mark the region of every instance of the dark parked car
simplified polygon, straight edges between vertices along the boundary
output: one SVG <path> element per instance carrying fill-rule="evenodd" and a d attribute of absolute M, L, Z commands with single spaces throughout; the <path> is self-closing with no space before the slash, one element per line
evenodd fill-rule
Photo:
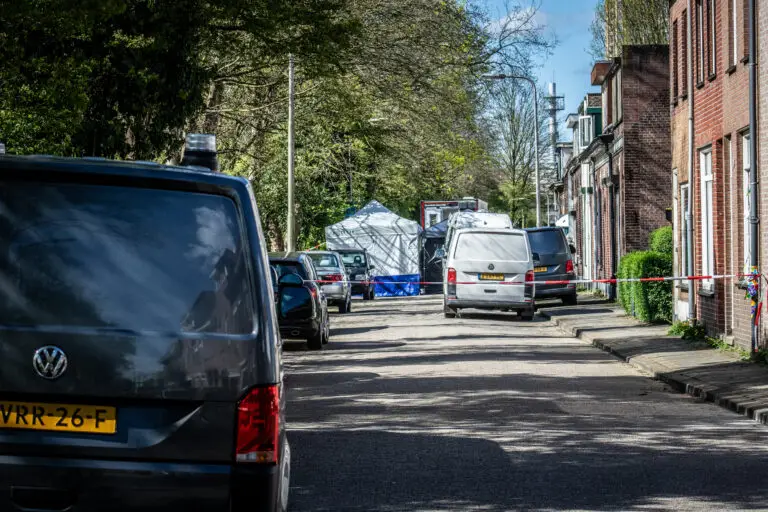
<path fill-rule="evenodd" d="M 372 270 L 376 270 L 374 266 L 370 264 L 370 260 L 365 249 L 339 249 L 334 251 L 340 255 L 348 274 L 349 279 L 352 283 L 352 294 L 357 295 L 362 295 L 364 300 L 373 300 L 375 297 L 375 286 L 373 279 Z"/>
<path fill-rule="evenodd" d="M 277 309 L 281 335 L 286 338 L 307 339 L 308 347 L 313 350 L 320 350 L 324 344 L 328 343 L 330 335 L 330 324 L 327 299 L 318 282 L 319 277 L 311 259 L 305 252 L 284 253 L 270 253 L 270 265 L 276 270 L 278 277 L 279 304 Z"/>
<path fill-rule="evenodd" d="M 0 511 L 27 510 L 141 512 L 174 510 L 237 511 L 283 511 L 287 508 L 290 468 L 279 339 L 267 260 L 257 208 L 247 180 L 196 168 L 103 160 L 0 156 L 0 273 L 4 289 L 0 297 L 0 478 Z"/>
<path fill-rule="evenodd" d="M 575 249 L 569 246 L 564 231 L 558 227 L 527 228 L 530 245 L 533 255 L 535 279 L 535 299 L 552 298 L 560 298 L 565 305 L 573 305 L 577 304 L 577 293 L 575 284 L 538 284 L 542 281 L 570 281 L 576 279 L 572 255 Z"/>

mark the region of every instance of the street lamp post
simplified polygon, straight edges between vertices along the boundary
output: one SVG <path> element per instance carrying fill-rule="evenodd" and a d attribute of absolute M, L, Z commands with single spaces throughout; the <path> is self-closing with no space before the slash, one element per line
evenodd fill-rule
<path fill-rule="evenodd" d="M 536 206 L 536 226 L 541 227 L 540 204 L 540 185 L 539 162 L 539 131 L 538 108 L 538 96 L 537 87 L 535 81 L 529 77 L 517 75 L 496 74 L 498 75 L 483 75 L 483 78 L 494 80 L 503 80 L 508 79 L 519 80 L 523 80 L 529 83 L 533 89 L 534 101 L 534 107 L 535 143 L 535 184 Z"/>
<path fill-rule="evenodd" d="M 295 223 L 295 194 L 294 171 L 295 160 L 294 153 L 294 60 L 293 55 L 289 55 L 289 87 L 288 110 L 288 176 L 287 199 L 288 206 L 287 219 L 287 250 L 292 253 L 296 248 Z"/>

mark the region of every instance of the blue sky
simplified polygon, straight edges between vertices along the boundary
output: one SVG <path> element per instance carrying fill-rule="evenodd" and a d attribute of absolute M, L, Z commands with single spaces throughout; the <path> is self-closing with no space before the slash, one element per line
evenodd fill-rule
<path fill-rule="evenodd" d="M 549 57 L 542 64 L 538 72 L 540 89 L 546 89 L 546 84 L 554 80 L 557 84 L 557 94 L 565 97 L 565 110 L 562 117 L 575 110 L 588 91 L 598 90 L 590 85 L 590 77 L 593 61 L 588 52 L 591 39 L 590 26 L 597 0 L 518 0 L 525 6 L 529 2 L 541 3 L 537 18 L 540 24 L 546 26 L 546 30 L 556 36 L 558 43 Z M 489 15 L 493 19 L 503 18 L 506 14 L 506 0 L 485 0 Z M 567 139 L 570 135 L 563 133 L 563 124 L 561 124 L 560 139 Z"/>

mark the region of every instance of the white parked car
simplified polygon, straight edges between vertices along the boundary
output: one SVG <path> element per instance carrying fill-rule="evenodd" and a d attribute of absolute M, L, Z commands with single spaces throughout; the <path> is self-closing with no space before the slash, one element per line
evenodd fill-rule
<path fill-rule="evenodd" d="M 458 310 L 463 308 L 509 310 L 514 310 L 524 319 L 533 320 L 535 305 L 534 298 L 535 292 L 534 271 L 532 255 L 527 233 L 523 230 L 502 228 L 466 228 L 456 230 L 445 254 L 444 275 L 443 283 L 444 291 L 444 313 L 447 318 L 454 318 Z"/>
<path fill-rule="evenodd" d="M 319 278 L 322 283 L 321 289 L 327 298 L 328 304 L 338 306 L 340 313 L 347 313 L 351 312 L 352 305 L 351 296 L 351 285 L 346 268 L 339 253 L 331 251 L 309 251 L 308 254 L 313 262 Z"/>

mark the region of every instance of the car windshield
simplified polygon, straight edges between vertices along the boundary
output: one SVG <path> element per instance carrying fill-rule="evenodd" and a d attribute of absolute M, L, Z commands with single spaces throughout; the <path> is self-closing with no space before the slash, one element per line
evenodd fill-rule
<path fill-rule="evenodd" d="M 304 280 L 308 279 L 306 272 L 303 266 L 297 262 L 281 262 L 273 261 L 269 263 L 275 268 L 278 275 L 278 279 L 287 274 L 292 273 L 299 275 Z"/>
<path fill-rule="evenodd" d="M 317 268 L 332 268 L 339 269 L 339 262 L 336 256 L 332 254 L 309 254 Z"/>
<path fill-rule="evenodd" d="M 252 308 L 237 211 L 233 201 L 222 196 L 188 192 L 74 184 L 5 183 L 0 189 L 0 323 L 7 325 L 60 325 L 158 331 L 196 331 L 230 333 L 248 333 L 252 331 Z"/>
<path fill-rule="evenodd" d="M 528 261 L 528 251 L 523 235 L 519 234 L 473 232 L 471 233 L 461 233 L 457 241 L 454 258 L 458 260 L 473 261 L 506 261 L 523 262 Z"/>
<path fill-rule="evenodd" d="M 528 234 L 532 251 L 541 254 L 568 254 L 568 249 L 566 245 L 564 237 L 561 231 L 557 230 L 543 230 L 541 231 L 530 231 Z"/>
<path fill-rule="evenodd" d="M 353 253 L 341 253 L 341 257 L 343 262 L 346 266 L 363 267 L 366 265 L 366 260 L 365 253 L 361 252 L 357 252 Z"/>

